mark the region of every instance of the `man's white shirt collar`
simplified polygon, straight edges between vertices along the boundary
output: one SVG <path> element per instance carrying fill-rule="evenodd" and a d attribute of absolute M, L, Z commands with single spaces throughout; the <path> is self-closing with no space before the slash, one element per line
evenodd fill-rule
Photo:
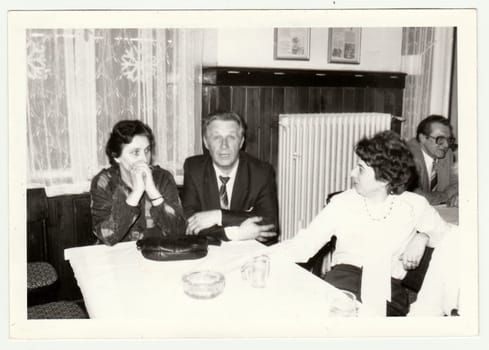
<path fill-rule="evenodd" d="M 218 189 L 220 188 L 222 183 L 219 178 L 219 176 L 228 177 L 229 177 L 229 181 L 227 182 L 226 187 L 229 205 L 231 204 L 232 191 L 234 187 L 234 183 L 236 178 L 237 171 L 239 164 L 239 158 L 231 170 L 229 174 L 225 174 L 213 163 L 214 170 L 215 170 Z"/>
<path fill-rule="evenodd" d="M 430 177 L 433 167 L 434 161 L 436 161 L 435 159 L 430 156 L 425 152 L 423 148 L 421 148 L 427 171 L 428 177 Z"/>

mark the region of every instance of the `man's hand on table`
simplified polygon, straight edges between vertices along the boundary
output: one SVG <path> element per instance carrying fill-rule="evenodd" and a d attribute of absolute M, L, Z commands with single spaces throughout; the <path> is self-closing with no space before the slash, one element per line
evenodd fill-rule
<path fill-rule="evenodd" d="M 272 231 L 274 228 L 274 224 L 262 225 L 257 224 L 263 220 L 261 217 L 251 217 L 242 222 L 238 229 L 238 233 L 235 239 L 240 240 L 256 239 L 261 242 L 268 240 L 270 237 L 274 237 L 278 234 Z"/>
<path fill-rule="evenodd" d="M 458 193 L 453 195 L 448 199 L 447 203 L 447 207 L 458 207 L 459 205 L 459 197 Z"/>
<path fill-rule="evenodd" d="M 222 215 L 221 210 L 210 210 L 208 211 L 203 211 L 193 214 L 188 220 L 187 232 L 185 233 L 188 235 L 197 235 L 201 231 L 205 229 L 209 228 L 215 225 L 221 225 L 221 217 Z"/>

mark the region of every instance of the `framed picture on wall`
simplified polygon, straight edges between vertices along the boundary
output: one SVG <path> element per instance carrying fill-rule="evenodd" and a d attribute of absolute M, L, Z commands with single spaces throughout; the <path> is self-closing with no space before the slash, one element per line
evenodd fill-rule
<path fill-rule="evenodd" d="M 275 28 L 274 35 L 274 59 L 279 60 L 309 60 L 310 56 L 310 28 Z"/>
<path fill-rule="evenodd" d="M 328 58 L 328 63 L 341 63 L 360 64 L 361 39 L 361 28 L 330 28 L 329 31 Z"/>

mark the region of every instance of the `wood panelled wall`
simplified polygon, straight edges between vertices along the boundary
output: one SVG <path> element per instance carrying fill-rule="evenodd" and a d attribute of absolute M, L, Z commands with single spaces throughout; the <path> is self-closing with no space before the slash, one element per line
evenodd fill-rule
<path fill-rule="evenodd" d="M 48 260 L 56 269 L 60 283 L 57 292 L 57 298 L 60 300 L 77 300 L 82 298 L 81 294 L 69 262 L 64 259 L 64 249 L 74 247 L 89 245 L 96 243 L 95 237 L 91 232 L 90 196 L 87 192 L 83 194 L 57 196 L 48 198 L 49 216 L 47 241 L 48 239 Z"/>
<path fill-rule="evenodd" d="M 309 113 L 376 112 L 389 113 L 396 116 L 401 116 L 405 74 L 358 72 L 277 70 L 265 69 L 249 69 L 228 67 L 204 68 L 203 79 L 202 114 L 203 118 L 217 110 L 238 112 L 248 123 L 246 150 L 256 157 L 269 162 L 277 169 L 278 149 L 278 116 L 283 113 Z M 391 129 L 400 132 L 400 124 L 394 121 Z"/>

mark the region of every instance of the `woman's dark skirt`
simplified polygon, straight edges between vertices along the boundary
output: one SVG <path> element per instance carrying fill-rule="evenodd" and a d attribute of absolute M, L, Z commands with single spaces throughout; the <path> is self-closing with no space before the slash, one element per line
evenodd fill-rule
<path fill-rule="evenodd" d="M 362 269 L 353 265 L 343 264 L 338 264 L 331 269 L 326 275 L 324 279 L 329 283 L 336 287 L 336 288 L 349 291 L 355 294 L 358 300 L 361 301 L 361 289 Z M 401 285 L 401 280 L 391 278 L 391 302 L 386 302 L 386 316 L 405 316 L 409 311 L 409 304 L 408 293 L 405 288 Z"/>

